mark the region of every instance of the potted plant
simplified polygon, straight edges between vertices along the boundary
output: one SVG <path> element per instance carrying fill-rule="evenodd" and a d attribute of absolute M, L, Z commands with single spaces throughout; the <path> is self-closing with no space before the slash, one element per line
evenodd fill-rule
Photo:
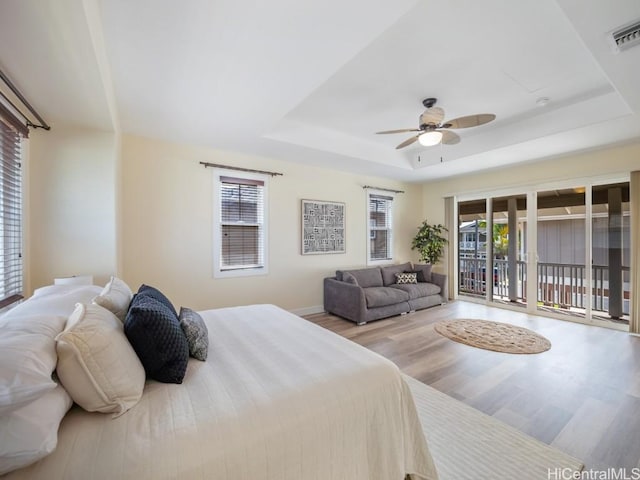
<path fill-rule="evenodd" d="M 442 234 L 449 230 L 441 224 L 431 225 L 425 220 L 419 228 L 418 226 L 418 232 L 412 241 L 412 250 L 417 250 L 420 254 L 420 261 L 432 264 L 437 263 L 443 254 L 445 245 L 448 243 L 448 239 Z"/>

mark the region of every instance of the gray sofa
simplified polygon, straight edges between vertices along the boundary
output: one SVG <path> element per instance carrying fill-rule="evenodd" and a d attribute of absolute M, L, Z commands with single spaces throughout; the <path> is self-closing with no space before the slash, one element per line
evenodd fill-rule
<path fill-rule="evenodd" d="M 447 299 L 447 276 L 431 272 L 431 265 L 413 265 L 408 262 L 403 264 L 354 270 L 338 270 L 335 277 L 324 278 L 324 307 L 325 311 L 350 320 L 359 325 L 372 321 L 445 303 Z M 396 274 L 416 271 L 418 284 L 396 284 Z"/>

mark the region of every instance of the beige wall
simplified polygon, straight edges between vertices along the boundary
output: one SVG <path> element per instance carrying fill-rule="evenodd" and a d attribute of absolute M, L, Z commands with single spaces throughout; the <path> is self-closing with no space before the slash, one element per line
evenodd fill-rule
<path fill-rule="evenodd" d="M 398 262 L 415 259 L 410 247 L 411 238 L 420 222 L 420 187 L 383 179 L 360 176 L 286 162 L 130 136 L 124 136 L 122 143 L 122 215 L 120 227 L 122 234 L 122 277 L 135 289 L 142 283 L 154 285 L 166 292 L 176 304 L 201 309 L 255 303 L 273 303 L 289 310 L 306 311 L 322 305 L 322 279 L 339 268 L 366 265 L 366 193 L 361 187 L 366 184 L 403 190 L 407 193 L 397 195 L 394 221 L 395 241 L 394 257 Z M 200 165 L 200 161 L 280 172 L 285 175 L 269 180 L 269 274 L 261 276 L 213 279 L 212 251 L 213 173 Z M 345 202 L 347 223 L 346 254 L 318 255 L 300 255 L 300 203 L 301 199 L 309 199 Z"/>
<path fill-rule="evenodd" d="M 113 133 L 78 128 L 55 126 L 48 132 L 39 130 L 31 132 L 28 144 L 27 165 L 25 171 L 25 219 L 26 223 L 25 246 L 27 255 L 25 291 L 29 295 L 33 289 L 53 283 L 53 278 L 73 275 L 88 274 L 94 275 L 96 283 L 104 283 L 116 269 L 115 200 L 115 161 L 117 154 L 115 137 Z"/>
<path fill-rule="evenodd" d="M 630 145 L 419 185 L 411 185 L 379 178 L 365 177 L 281 161 L 125 135 L 121 144 L 115 134 L 83 129 L 58 127 L 49 132 L 33 131 L 29 141 L 25 188 L 27 272 L 27 291 L 52 282 L 55 277 L 91 273 L 99 284 L 105 283 L 111 273 L 117 273 L 135 288 L 142 283 L 149 283 L 165 290 L 175 303 L 200 309 L 261 302 L 275 303 L 289 310 L 311 310 L 322 305 L 322 278 L 341 268 L 366 265 L 366 196 L 362 184 L 406 190 L 395 198 L 395 261 L 417 260 L 417 254 L 410 250 L 410 241 L 424 217 L 431 223 L 444 223 L 444 197 L 448 195 L 546 183 L 550 181 L 629 172 L 640 163 L 640 145 Z M 277 171 L 285 175 L 271 179 L 269 193 L 269 275 L 214 280 L 212 273 L 212 172 L 199 165 L 200 161 Z M 301 256 L 300 251 L 300 199 L 343 201 L 347 208 L 347 254 Z"/>
<path fill-rule="evenodd" d="M 424 184 L 423 193 L 424 216 L 432 223 L 444 223 L 444 197 L 463 194 L 471 192 L 491 192 L 506 188 L 534 186 L 560 181 L 593 177 L 615 174 L 628 175 L 630 171 L 636 170 L 640 164 L 640 143 L 556 158 L 539 162 L 522 164 L 518 166 L 488 171 L 478 174 L 466 175 Z"/>

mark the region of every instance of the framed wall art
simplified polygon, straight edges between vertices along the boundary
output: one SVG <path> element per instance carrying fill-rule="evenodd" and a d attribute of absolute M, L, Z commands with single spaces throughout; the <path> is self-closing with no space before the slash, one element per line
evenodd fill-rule
<path fill-rule="evenodd" d="M 302 219 L 302 247 L 301 251 L 303 255 L 310 254 L 324 254 L 345 253 L 345 204 L 338 202 L 307 200 L 303 199 L 301 207 Z"/>

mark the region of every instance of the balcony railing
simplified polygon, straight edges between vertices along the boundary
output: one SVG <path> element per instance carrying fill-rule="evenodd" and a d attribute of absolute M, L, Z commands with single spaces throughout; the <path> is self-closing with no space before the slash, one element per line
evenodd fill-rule
<path fill-rule="evenodd" d="M 589 292 L 586 286 L 585 266 L 576 264 L 537 263 L 537 301 L 539 305 L 566 310 L 584 310 L 586 306 L 586 296 Z M 493 289 L 493 298 L 526 303 L 527 278 L 526 263 L 522 261 L 517 261 L 517 286 L 515 299 L 509 297 L 508 261 L 503 259 L 494 259 L 493 272 L 487 283 L 486 259 L 459 258 L 459 292 L 465 294 L 485 296 L 489 284 Z M 598 312 L 609 312 L 609 266 L 593 265 L 592 270 L 592 310 Z M 629 315 L 630 284 L 630 274 L 629 267 L 622 267 L 623 303 L 623 315 Z"/>
<path fill-rule="evenodd" d="M 471 251 L 475 251 L 484 252 L 486 249 L 486 242 L 478 242 L 477 245 L 475 241 L 461 241 L 458 243 L 459 249 L 460 250 Z"/>
<path fill-rule="evenodd" d="M 486 292 L 487 280 L 486 269 L 486 259 L 479 259 L 459 258 L 460 281 L 459 292 L 485 296 Z M 503 259 L 494 259 L 493 275 L 490 275 L 490 285 L 493 285 L 493 295 L 500 297 L 509 298 L 508 261 Z M 526 264 L 522 261 L 517 261 L 517 301 L 526 301 Z"/>
<path fill-rule="evenodd" d="M 538 263 L 538 301 L 547 306 L 564 309 L 586 309 L 586 297 L 589 293 L 586 283 L 585 265 L 569 264 Z M 592 265 L 592 310 L 600 312 L 609 312 L 609 266 Z M 623 287 L 622 296 L 623 301 L 622 310 L 623 315 L 629 315 L 630 283 L 630 271 L 629 267 L 622 266 L 622 283 Z"/>

